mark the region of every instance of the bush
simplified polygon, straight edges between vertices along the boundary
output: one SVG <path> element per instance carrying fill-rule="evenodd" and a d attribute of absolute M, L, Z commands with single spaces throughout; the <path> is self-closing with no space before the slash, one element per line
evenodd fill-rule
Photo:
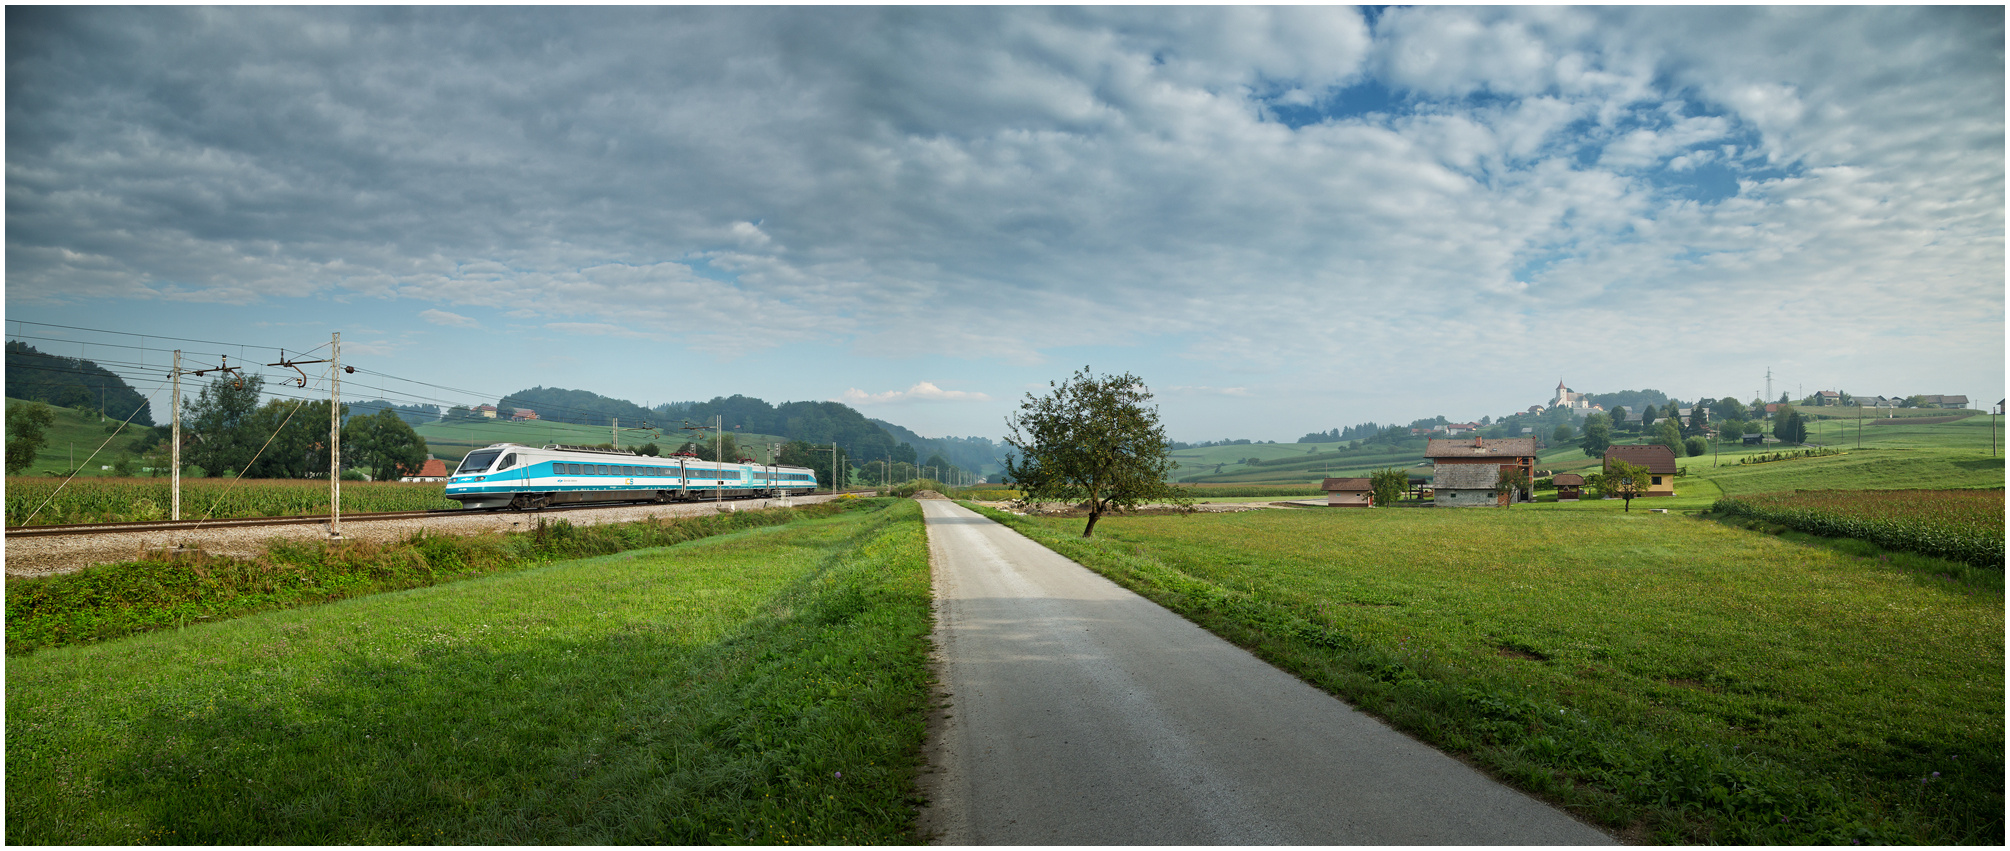
<path fill-rule="evenodd" d="M 1709 448 L 1706 440 L 1701 437 L 1692 437 L 1687 439 L 1684 443 L 1688 455 L 1692 457 L 1699 456 L 1706 454 Z"/>

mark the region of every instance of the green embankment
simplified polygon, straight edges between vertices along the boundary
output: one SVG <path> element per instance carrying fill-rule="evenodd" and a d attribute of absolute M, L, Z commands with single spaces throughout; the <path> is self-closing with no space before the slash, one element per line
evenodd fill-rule
<path fill-rule="evenodd" d="M 111 431 L 120 425 L 120 421 L 81 413 L 71 409 L 50 406 L 54 420 L 45 433 L 45 441 L 32 464 L 19 475 L 44 476 L 81 468 L 81 476 L 102 477 L 115 476 L 115 471 L 103 468 L 113 467 L 122 456 L 130 458 L 135 472 L 143 463 L 134 450 L 149 429 L 145 426 L 127 425 L 115 434 Z M 6 398 L 6 406 L 10 410 L 19 405 L 33 404 L 22 400 Z"/>
<path fill-rule="evenodd" d="M 926 540 L 913 502 L 889 508 L 544 566 L 506 574 L 9 658 L 7 685 L 7 839 L 20 844 L 849 844 L 911 841 L 914 763 L 925 724 L 929 595 Z"/>
<path fill-rule="evenodd" d="M 1752 844 L 1886 842 L 2000 844 L 2003 840 L 2003 603 L 2000 590 L 1945 581 L 1932 572 L 1673 514 L 1623 513 L 1611 510 L 1303 510 L 1203 516 L 1108 517 L 1085 543 L 1078 522 L 991 515 L 1412 734 L 1624 835 L 1645 841 Z"/>

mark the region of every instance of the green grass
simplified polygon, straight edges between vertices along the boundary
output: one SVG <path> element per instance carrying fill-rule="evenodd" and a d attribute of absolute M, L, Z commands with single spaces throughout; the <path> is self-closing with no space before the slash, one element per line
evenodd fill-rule
<path fill-rule="evenodd" d="M 849 844 L 911 841 L 915 763 L 924 727 L 929 594 L 926 541 L 913 502 L 891 508 L 530 569 L 514 573 L 12 658 L 7 675 L 7 839 L 19 844 Z"/>
<path fill-rule="evenodd" d="M 114 471 L 102 468 L 113 466 L 122 455 L 131 455 L 136 472 L 142 463 L 133 448 L 149 429 L 145 426 L 127 425 L 115 435 L 107 430 L 119 426 L 120 420 L 107 419 L 100 423 L 98 416 L 82 414 L 72 409 L 50 406 L 54 420 L 45 433 L 45 441 L 34 461 L 20 475 L 37 476 L 52 475 L 82 467 L 80 476 L 99 477 L 114 476 Z M 31 402 L 8 398 L 5 403 L 8 409 Z"/>
<path fill-rule="evenodd" d="M 1623 513 L 1603 506 L 1477 510 L 1263 511 L 1244 514 L 1105 518 L 1094 541 L 1081 541 L 1078 522 L 991 515 L 1442 749 L 1629 837 L 1660 842 L 1749 844 L 1891 842 L 2000 844 L 2003 840 L 2003 612 L 2001 590 L 1952 583 L 1869 558 L 1676 514 Z"/>

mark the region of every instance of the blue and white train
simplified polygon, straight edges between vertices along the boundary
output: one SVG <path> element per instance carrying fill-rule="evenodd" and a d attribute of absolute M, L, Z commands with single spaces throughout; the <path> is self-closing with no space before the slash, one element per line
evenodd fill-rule
<path fill-rule="evenodd" d="M 736 463 L 704 462 L 693 455 L 643 456 L 631 452 L 556 445 L 537 447 L 502 442 L 469 453 L 448 481 L 444 495 L 470 509 L 503 508 L 534 509 L 554 505 L 602 502 L 673 501 L 808 494 L 818 487 L 814 471 L 803 467 L 759 464 L 747 459 Z"/>

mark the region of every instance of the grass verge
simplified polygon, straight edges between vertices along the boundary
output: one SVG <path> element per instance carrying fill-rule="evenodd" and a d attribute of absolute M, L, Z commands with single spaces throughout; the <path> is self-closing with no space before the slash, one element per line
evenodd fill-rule
<path fill-rule="evenodd" d="M 132 562 L 98 565 L 73 574 L 7 580 L 7 652 L 14 655 L 37 649 L 104 640 L 140 632 L 225 620 L 257 612 L 424 586 L 554 561 L 678 543 L 741 529 L 784 524 L 798 519 L 827 516 L 862 504 L 843 500 L 808 506 L 657 519 L 636 523 L 575 526 L 562 519 L 547 524 L 542 518 L 531 531 L 497 536 L 448 536 L 421 533 L 387 546 L 364 542 L 277 542 L 261 557 L 245 560 L 201 554 L 161 555 Z"/>
<path fill-rule="evenodd" d="M 888 507 L 417 589 L 85 646 L 46 650 L 10 660 L 7 681 L 7 840 L 23 844 L 797 844 L 908 842 L 914 813 L 912 777 L 925 722 L 929 604 L 927 549 L 917 507 L 905 501 Z"/>
<path fill-rule="evenodd" d="M 1676 515 L 1541 511 L 1274 511 L 1181 517 L 1112 517 L 1086 542 L 1072 524 L 977 509 L 1433 745 L 1632 839 L 1675 843 L 2001 843 L 2003 836 L 2003 615 L 2001 594 L 1924 582 L 1872 560 Z"/>

